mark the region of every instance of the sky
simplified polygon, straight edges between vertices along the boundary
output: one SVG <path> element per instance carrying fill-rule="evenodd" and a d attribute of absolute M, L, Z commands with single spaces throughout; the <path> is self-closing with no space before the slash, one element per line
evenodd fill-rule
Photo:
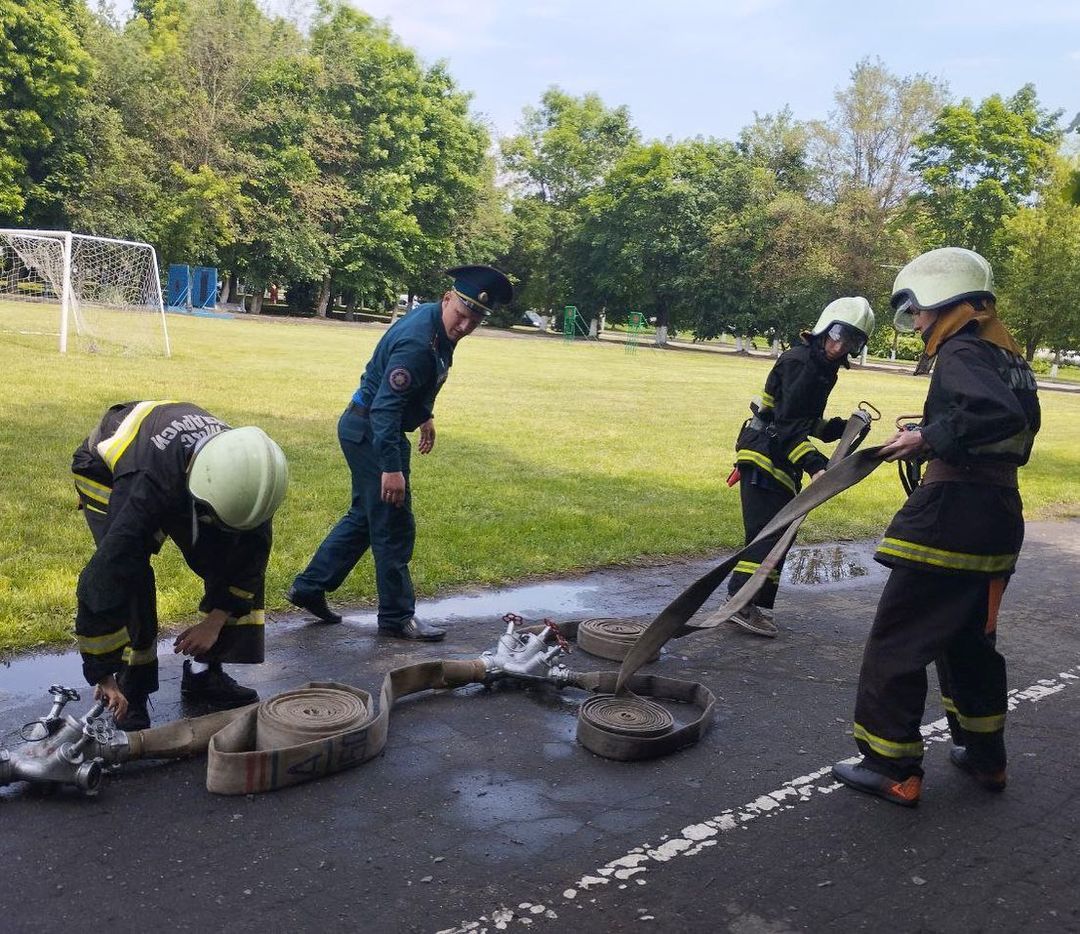
<path fill-rule="evenodd" d="M 596 91 L 608 106 L 626 105 L 645 139 L 712 137 L 732 139 L 758 114 L 775 113 L 789 104 L 797 120 L 825 119 L 833 105 L 833 92 L 847 84 L 853 66 L 864 57 L 880 58 L 892 73 L 905 76 L 921 73 L 946 81 L 954 97 L 979 101 L 995 92 L 1008 96 L 1026 83 L 1034 83 L 1043 107 L 1063 110 L 1066 126 L 1080 110 L 1080 1 L 1034 0 L 953 0 L 890 2 L 835 0 L 590 0 L 352 0 L 355 6 L 382 20 L 427 63 L 445 59 L 459 87 L 473 94 L 473 108 L 500 135 L 516 132 L 524 106 L 537 106 L 544 90 L 554 84 L 575 95 Z"/>

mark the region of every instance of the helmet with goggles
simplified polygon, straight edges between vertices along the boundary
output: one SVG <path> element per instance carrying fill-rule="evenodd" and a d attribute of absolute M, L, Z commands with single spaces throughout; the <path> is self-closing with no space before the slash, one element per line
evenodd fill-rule
<path fill-rule="evenodd" d="M 965 300 L 995 299 L 992 267 L 986 259 L 974 251 L 956 247 L 945 247 L 923 253 L 901 269 L 894 282 L 891 303 L 895 310 L 894 325 L 898 331 L 909 332 L 914 331 L 913 309 L 939 310 Z"/>
<path fill-rule="evenodd" d="M 856 355 L 861 351 L 874 330 L 875 324 L 875 316 L 869 303 L 864 297 L 842 297 L 828 304 L 822 312 L 810 333 L 812 337 L 822 335 L 844 344 L 846 354 Z"/>

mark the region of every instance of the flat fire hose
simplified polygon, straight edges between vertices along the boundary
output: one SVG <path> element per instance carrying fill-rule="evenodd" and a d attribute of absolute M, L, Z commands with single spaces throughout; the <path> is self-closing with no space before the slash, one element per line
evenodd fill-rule
<path fill-rule="evenodd" d="M 234 795 L 273 791 L 355 767 L 377 756 L 386 745 L 391 707 L 399 698 L 425 690 L 450 689 L 484 681 L 485 669 L 481 659 L 423 662 L 394 669 L 384 677 L 377 711 L 368 691 L 335 682 L 314 682 L 240 710 L 213 714 L 130 735 L 138 756 L 175 757 L 208 748 L 207 789 L 215 794 Z M 589 750 L 603 757 L 627 761 L 663 755 L 697 741 L 710 727 L 716 697 L 700 683 L 650 675 L 636 675 L 630 682 L 636 696 L 631 706 L 612 696 L 618 671 L 576 673 L 569 684 L 594 693 L 584 701 L 579 712 L 578 739 Z M 695 710 L 678 726 L 668 709 L 647 699 L 655 696 Z M 564 637 L 574 637 L 580 624 L 573 622 L 559 627 Z"/>
<path fill-rule="evenodd" d="M 809 485 L 786 505 L 762 530 L 754 540 L 689 586 L 658 615 L 635 643 L 623 662 L 615 688 L 615 694 L 624 695 L 628 692 L 630 678 L 672 638 L 717 625 L 748 604 L 763 584 L 771 568 L 764 562 L 747 583 L 702 625 L 690 625 L 689 620 L 728 576 L 746 551 L 753 545 L 785 529 L 791 524 L 802 519 L 813 509 L 864 479 L 882 463 L 879 446 L 865 449 L 842 457 L 830 466 L 820 478 Z M 770 553 L 774 567 L 783 551 L 780 546 L 782 538 Z"/>

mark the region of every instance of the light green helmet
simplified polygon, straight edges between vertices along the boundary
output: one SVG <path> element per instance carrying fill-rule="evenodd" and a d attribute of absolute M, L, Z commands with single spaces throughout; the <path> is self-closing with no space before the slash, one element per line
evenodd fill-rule
<path fill-rule="evenodd" d="M 915 330 L 911 309 L 913 305 L 926 310 L 941 309 L 966 299 L 995 298 L 992 268 L 987 260 L 974 251 L 956 247 L 945 247 L 923 253 L 901 269 L 894 282 L 891 303 L 895 310 L 894 325 L 898 331 L 909 332 Z"/>
<path fill-rule="evenodd" d="M 221 523 L 237 531 L 254 529 L 272 517 L 284 498 L 288 483 L 288 466 L 283 450 L 259 427 L 243 427 L 225 431 L 210 438 L 197 449 L 189 468 L 188 489 L 193 498 L 211 509 Z"/>
<path fill-rule="evenodd" d="M 837 335 L 829 333 L 835 340 L 843 340 L 849 347 L 848 353 L 853 354 L 859 353 L 875 329 L 875 315 L 869 303 L 864 297 L 857 297 L 843 297 L 835 300 L 828 304 L 820 315 L 810 334 L 815 336 L 831 331 L 832 325 L 839 325 Z"/>

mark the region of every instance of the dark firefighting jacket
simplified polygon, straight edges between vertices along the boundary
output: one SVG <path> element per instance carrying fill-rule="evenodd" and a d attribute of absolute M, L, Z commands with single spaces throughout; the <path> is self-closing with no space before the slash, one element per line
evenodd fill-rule
<path fill-rule="evenodd" d="M 187 467 L 198 441 L 228 429 L 228 425 L 194 404 L 180 402 L 130 402 L 111 407 L 95 430 L 75 451 L 72 467 L 82 506 L 103 516 L 107 531 L 78 579 L 78 631 L 100 629 L 110 618 L 121 619 L 131 590 L 167 537 L 172 538 L 192 570 L 204 580 L 205 590 L 200 610 L 222 609 L 236 619 L 262 608 L 266 570 L 271 546 L 271 520 L 250 531 L 235 531 L 197 522 L 187 483 Z"/>
<path fill-rule="evenodd" d="M 837 380 L 837 372 L 842 363 L 827 361 L 819 342 L 808 343 L 804 340 L 780 356 L 768 376 L 761 397 L 762 404 L 754 418 L 745 422 L 736 442 L 736 462 L 744 472 L 746 467 L 755 468 L 780 487 L 794 493 L 800 489 L 802 472 L 812 475 L 826 467 L 827 459 L 810 440 L 810 435 L 825 441 L 836 441 L 843 431 L 844 419 L 822 420 L 829 395 Z"/>
<path fill-rule="evenodd" d="M 916 488 L 891 523 L 874 557 L 888 566 L 905 566 L 947 573 L 1006 576 L 1013 571 L 1023 540 L 1022 506 L 1015 479 L 1015 468 L 1027 463 L 1041 419 L 1035 379 L 1025 360 L 978 337 L 974 322 L 943 342 L 938 352 L 924 409 L 921 431 L 931 453 L 925 481 Z M 934 472 L 948 476 L 944 481 L 933 481 Z M 945 467 L 935 472 L 935 459 Z"/>

